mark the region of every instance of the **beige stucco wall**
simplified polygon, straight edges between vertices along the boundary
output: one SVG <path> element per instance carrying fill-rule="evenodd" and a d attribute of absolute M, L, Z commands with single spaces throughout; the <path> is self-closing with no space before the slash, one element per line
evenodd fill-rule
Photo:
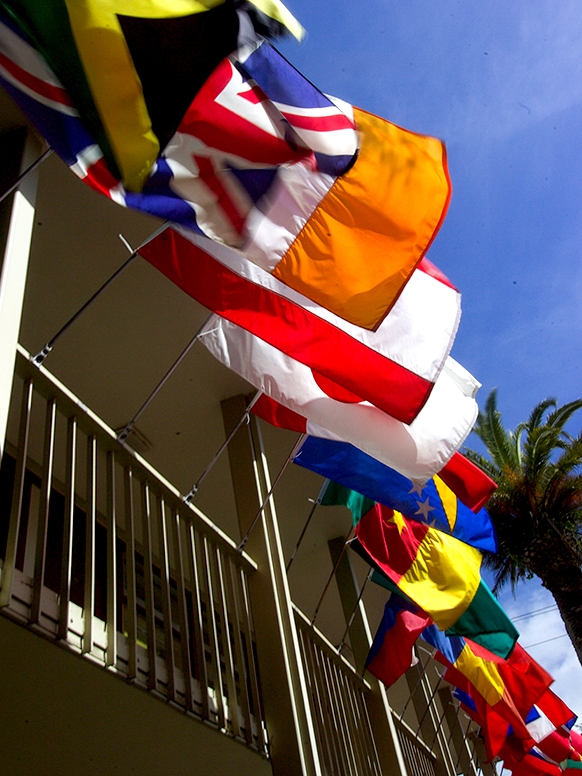
<path fill-rule="evenodd" d="M 0 616 L 0 771 L 7 776 L 109 776 L 115 774 L 149 776 L 215 776 L 271 776 L 270 764 L 241 744 L 172 708 L 138 688 L 129 686 L 104 670 Z"/>

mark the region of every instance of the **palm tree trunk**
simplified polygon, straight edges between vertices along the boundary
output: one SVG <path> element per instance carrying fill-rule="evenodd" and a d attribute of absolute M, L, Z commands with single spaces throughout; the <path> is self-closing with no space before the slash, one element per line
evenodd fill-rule
<path fill-rule="evenodd" d="M 538 574 L 542 580 L 542 584 L 552 593 L 573 646 L 582 666 L 582 571 L 580 567 L 572 563 L 566 564 L 562 563 L 558 566 L 554 565 L 551 569 L 546 568 L 542 574 Z"/>

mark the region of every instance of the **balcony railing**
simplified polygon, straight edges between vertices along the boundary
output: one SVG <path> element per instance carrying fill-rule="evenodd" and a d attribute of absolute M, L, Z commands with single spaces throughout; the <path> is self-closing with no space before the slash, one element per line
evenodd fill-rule
<path fill-rule="evenodd" d="M 132 450 L 119 444 L 114 433 L 49 373 L 30 364 L 27 353 L 18 351 L 13 398 L 13 415 L 0 477 L 0 556 L 3 560 L 0 594 L 2 612 L 48 638 L 53 639 L 168 702 L 209 723 L 265 755 L 269 754 L 262 710 L 247 581 L 256 568 L 249 556 L 237 552 L 235 544 L 195 507 L 185 505 L 179 493 Z"/>

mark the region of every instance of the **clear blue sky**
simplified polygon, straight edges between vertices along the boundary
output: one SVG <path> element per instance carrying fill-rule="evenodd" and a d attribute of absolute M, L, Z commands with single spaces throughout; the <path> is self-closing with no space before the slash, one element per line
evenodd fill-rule
<path fill-rule="evenodd" d="M 456 0 L 288 0 L 287 4 L 309 32 L 304 43 L 284 42 L 279 48 L 319 88 L 414 131 L 439 136 L 447 145 L 453 193 L 449 214 L 428 256 L 463 292 L 463 318 L 452 354 L 482 382 L 481 405 L 493 386 L 499 389 L 498 403 L 509 428 L 526 418 L 534 404 L 550 395 L 562 403 L 581 396 L 582 286 L 582 11 L 579 0 L 483 0 L 479 3 Z M 556 678 L 555 691 L 582 715 L 582 672 L 566 637 L 533 647 L 530 651 Z M 518 621 L 525 647 L 565 632 L 556 611 Z M 550 606 L 553 599 L 535 582 L 521 587 L 516 600 L 507 592 L 501 599 L 512 616 Z M 582 416 L 572 430 L 580 430 Z"/>

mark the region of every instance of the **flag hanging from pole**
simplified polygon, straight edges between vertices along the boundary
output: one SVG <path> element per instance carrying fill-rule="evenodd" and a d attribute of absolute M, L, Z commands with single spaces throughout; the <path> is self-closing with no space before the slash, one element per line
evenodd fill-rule
<path fill-rule="evenodd" d="M 460 294 L 425 258 L 414 272 L 391 311 L 375 332 L 351 324 L 291 289 L 268 272 L 248 261 L 239 253 L 186 230 L 170 229 L 163 232 L 140 250 L 140 254 L 181 288 L 209 309 L 250 332 L 308 367 L 322 379 L 329 379 L 405 423 L 410 423 L 426 403 L 452 346 L 460 315 Z"/>
<path fill-rule="evenodd" d="M 477 408 L 474 396 L 479 385 L 470 374 L 449 357 L 424 407 L 410 425 L 404 424 L 331 381 L 321 379 L 309 368 L 236 325 L 217 316 L 212 316 L 199 340 L 218 360 L 275 400 L 308 419 L 308 434 L 347 441 L 413 480 L 424 482 L 445 466 L 469 433 L 476 418 Z"/>
<path fill-rule="evenodd" d="M 161 8 L 158 19 L 131 16 L 132 3 L 115 22 L 111 52 L 105 45 L 98 58 L 86 56 L 88 36 L 103 37 L 99 21 L 110 5 L 99 0 L 47 0 L 60 10 L 47 23 L 32 1 L 0 0 L 0 7 L 11 17 L 0 26 L 0 74 L 10 94 L 49 142 L 82 179 L 118 203 L 170 220 L 242 250 L 245 256 L 281 282 L 357 326 L 375 330 L 391 310 L 437 233 L 449 203 L 450 187 L 443 144 L 433 138 L 416 135 L 321 93 L 245 23 L 243 11 L 253 4 L 188 0 L 152 0 L 151 14 Z M 254 0 L 263 8 L 267 5 L 275 17 L 282 6 L 274 0 Z M 172 67 L 188 87 L 184 94 L 177 92 Z M 63 27 L 62 49 L 55 53 L 54 38 Z M 132 98 L 119 101 L 117 88 L 127 87 Z M 177 10 L 195 6 L 199 12 L 182 17 Z M 177 53 L 190 41 L 189 56 L 182 61 Z M 106 88 L 99 78 L 110 67 Z M 148 35 L 155 55 L 147 56 Z M 90 23 L 80 19 L 85 5 Z"/>

